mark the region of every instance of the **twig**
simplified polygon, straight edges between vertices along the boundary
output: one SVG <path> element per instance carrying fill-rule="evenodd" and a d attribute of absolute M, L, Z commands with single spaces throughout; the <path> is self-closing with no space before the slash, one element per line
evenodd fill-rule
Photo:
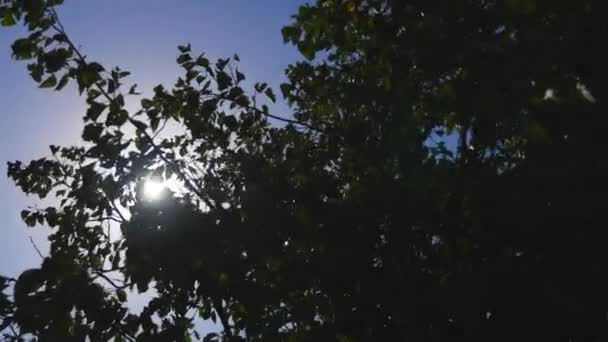
<path fill-rule="evenodd" d="M 65 41 L 76 54 L 79 62 L 86 65 L 86 59 L 71 40 L 68 36 L 55 10 L 51 8 L 50 11 L 57 25 L 51 24 L 52 28 L 62 35 Z M 180 178 L 185 182 L 186 186 L 208 205 L 213 208 L 213 207 L 202 194 L 202 193 L 191 181 L 177 165 L 175 169 Z M 150 136 L 148 132 L 141 130 L 145 137 L 161 159 L 167 164 L 175 164 L 168 160 L 163 154 L 161 149 L 154 142 L 153 137 Z M 112 98 L 98 82 L 94 82 L 97 89 L 108 101 L 112 101 Z M 129 123 L 136 127 L 138 126 L 134 124 L 133 119 L 129 118 Z M 118 214 L 124 219 L 120 213 Z"/>
<path fill-rule="evenodd" d="M 221 302 L 222 301 L 216 300 L 212 301 L 214 302 L 214 306 L 217 313 L 223 326 L 226 336 L 230 339 L 231 339 L 233 335 L 229 324 L 228 318 Z"/>
<path fill-rule="evenodd" d="M 40 258 L 45 259 L 45 258 L 39 249 L 31 236 L 30 235 L 29 239 L 32 245 L 36 251 L 37 253 L 40 257 Z"/>
<path fill-rule="evenodd" d="M 87 222 L 97 222 L 112 221 L 118 223 L 124 223 L 124 220 L 115 217 L 109 216 L 105 217 L 102 217 L 88 220 Z"/>
<path fill-rule="evenodd" d="M 311 125 L 307 123 L 292 119 L 290 119 L 268 113 L 256 107 L 247 105 L 238 105 L 244 108 L 270 118 L 287 123 L 288 123 L 305 127 L 311 130 L 323 133 L 327 132 L 324 129 Z M 216 94 L 208 94 L 211 96 L 220 99 L 218 100 L 228 101 L 236 104 L 235 100 L 230 99 L 224 96 Z"/>
<path fill-rule="evenodd" d="M 155 139 L 164 129 L 166 125 L 169 120 L 170 119 L 165 119 L 162 125 L 152 137 L 152 139 Z"/>
<path fill-rule="evenodd" d="M 18 333 L 17 333 L 12 325 L 12 324 L 11 322 L 8 326 L 12 333 L 13 333 L 14 337 L 19 337 L 22 335 Z"/>
<path fill-rule="evenodd" d="M 96 270 L 94 273 L 99 277 L 103 278 L 105 280 L 113 287 L 118 290 L 124 289 L 130 286 L 132 284 L 128 283 L 125 283 L 125 284 L 121 286 L 116 284 L 112 279 L 107 276 L 102 272 Z"/>

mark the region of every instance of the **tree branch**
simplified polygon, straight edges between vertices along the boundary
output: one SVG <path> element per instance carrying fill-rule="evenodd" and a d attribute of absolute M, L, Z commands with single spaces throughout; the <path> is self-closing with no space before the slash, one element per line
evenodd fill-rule
<path fill-rule="evenodd" d="M 298 120 L 290 119 L 268 113 L 254 106 L 246 106 L 239 104 L 237 104 L 241 107 L 257 113 L 264 116 L 280 121 L 291 124 L 297 125 L 308 128 L 308 129 L 322 133 L 326 133 L 326 130 L 323 129 Z M 220 100 L 227 101 L 232 103 L 236 103 L 235 101 L 224 96 L 216 94 L 207 94 Z"/>
<path fill-rule="evenodd" d="M 126 283 L 123 285 L 118 285 L 110 278 L 103 273 L 103 272 L 95 270 L 94 273 L 99 277 L 103 279 L 108 282 L 111 286 L 118 290 L 121 290 L 126 288 L 132 285 L 131 283 Z"/>
<path fill-rule="evenodd" d="M 32 245 L 36 251 L 40 258 L 45 259 L 44 255 L 42 254 L 40 250 L 37 246 L 32 237 L 30 235 L 29 239 Z"/>
<path fill-rule="evenodd" d="M 233 334 L 226 313 L 220 300 L 216 299 L 213 301 L 215 309 L 219 317 L 223 327 L 225 333 L 228 338 L 232 338 Z"/>
<path fill-rule="evenodd" d="M 162 151 L 159 146 L 155 144 L 153 137 L 151 137 L 149 133 L 144 130 L 141 130 L 149 144 L 150 144 L 164 163 L 171 165 L 173 165 L 178 175 L 184 182 L 188 189 L 193 192 L 211 208 L 215 208 L 205 197 L 202 193 L 185 174 L 175 163 L 170 161 L 164 156 Z M 51 27 L 61 34 L 69 46 L 76 54 L 79 62 L 86 65 L 86 58 L 78 49 L 68 36 L 55 10 L 51 8 L 50 11 L 56 24 L 51 24 Z M 97 81 L 94 84 L 98 91 L 109 101 L 113 100 L 111 96 L 107 92 Z M 132 118 L 129 118 L 128 122 L 137 128 Z M 120 213 L 118 214 L 124 219 Z"/>

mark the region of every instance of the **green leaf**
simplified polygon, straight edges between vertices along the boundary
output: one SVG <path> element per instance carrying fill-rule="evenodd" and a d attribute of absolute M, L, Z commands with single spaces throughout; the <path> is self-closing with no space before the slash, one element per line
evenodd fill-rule
<path fill-rule="evenodd" d="M 68 58 L 70 58 L 72 54 L 70 50 L 61 48 L 49 52 L 45 54 L 43 58 L 46 66 L 47 72 L 53 73 L 58 71 L 66 65 Z"/>
<path fill-rule="evenodd" d="M 130 95 L 141 95 L 141 93 L 137 92 L 137 84 L 135 84 L 131 86 L 128 93 Z"/>
<path fill-rule="evenodd" d="M 225 72 L 223 71 L 219 71 L 217 75 L 217 80 L 218 90 L 222 91 L 226 89 L 232 85 L 232 80 L 230 76 Z"/>
<path fill-rule="evenodd" d="M 55 87 L 57 84 L 57 80 L 55 75 L 50 75 L 45 81 L 40 84 L 40 88 L 46 88 Z"/>
<path fill-rule="evenodd" d="M 238 123 L 236 117 L 232 115 L 227 115 L 229 116 L 224 117 L 224 123 L 228 128 L 229 130 L 234 131 L 237 129 L 238 125 Z"/>
<path fill-rule="evenodd" d="M 127 299 L 127 295 L 125 291 L 121 289 L 120 289 L 116 291 L 116 294 L 119 301 L 125 303 Z"/>
<path fill-rule="evenodd" d="M 302 31 L 299 26 L 287 26 L 283 28 L 281 32 L 285 43 L 291 42 L 295 42 L 299 41 Z"/>
<path fill-rule="evenodd" d="M 142 98 L 141 103 L 142 108 L 147 109 L 151 108 L 153 105 L 154 104 L 152 100 L 148 99 L 143 99 Z"/>
<path fill-rule="evenodd" d="M 6 27 L 8 27 L 16 25 L 16 20 L 14 16 L 10 11 L 6 11 L 2 17 L 0 19 L 0 25 Z"/>
<path fill-rule="evenodd" d="M 96 121 L 103 112 L 107 107 L 107 105 L 98 102 L 92 101 L 87 111 L 86 117 L 92 121 Z"/>
<path fill-rule="evenodd" d="M 128 113 L 127 111 L 123 109 L 118 109 L 120 110 L 116 110 L 110 111 L 107 117 L 106 121 L 106 125 L 111 126 L 117 126 L 119 127 L 126 123 L 128 119 Z"/>
<path fill-rule="evenodd" d="M 133 119 L 131 119 L 130 122 L 138 129 L 142 131 L 145 131 L 147 129 L 147 125 L 144 123 L 140 121 Z"/>
<path fill-rule="evenodd" d="M 310 61 L 314 59 L 317 51 L 314 44 L 311 41 L 307 40 L 303 41 L 298 44 L 298 48 L 299 50 L 306 59 Z"/>
<path fill-rule="evenodd" d="M 39 83 L 42 81 L 42 77 L 44 74 L 44 70 L 43 66 L 37 63 L 33 63 L 28 65 L 28 69 L 30 70 L 30 74 L 33 80 Z"/>
<path fill-rule="evenodd" d="M 229 59 L 218 59 L 217 63 L 216 61 L 216 66 L 218 70 L 222 71 L 226 66 L 229 62 Z"/>
<path fill-rule="evenodd" d="M 177 63 L 182 64 L 186 63 L 187 62 L 192 60 L 192 56 L 190 54 L 186 53 L 185 54 L 181 54 L 177 59 Z"/>
<path fill-rule="evenodd" d="M 18 60 L 22 60 L 31 59 L 36 49 L 35 42 L 29 39 L 24 38 L 18 39 L 11 45 L 14 58 Z"/>
<path fill-rule="evenodd" d="M 276 97 L 272 89 L 273 88 L 267 88 L 265 91 L 265 95 L 274 103 L 276 103 Z"/>
<path fill-rule="evenodd" d="M 109 79 L 108 82 L 107 91 L 109 94 L 113 94 L 115 92 L 116 88 L 115 84 L 113 80 Z"/>
<path fill-rule="evenodd" d="M 188 45 L 179 45 L 178 47 L 179 51 L 183 54 L 183 53 L 187 53 L 191 51 L 191 44 L 186 44 Z"/>
<path fill-rule="evenodd" d="M 69 82 L 70 78 L 71 78 L 69 74 L 67 74 L 67 73 L 63 75 L 56 87 L 55 90 L 59 91 L 63 89 Z"/>
<path fill-rule="evenodd" d="M 245 75 L 241 72 L 237 70 L 236 72 L 237 82 L 237 83 L 245 80 L 246 79 Z"/>
<path fill-rule="evenodd" d="M 100 124 L 90 124 L 86 125 L 83 131 L 82 136 L 83 140 L 91 142 L 98 140 L 103 130 L 103 126 Z"/>
<path fill-rule="evenodd" d="M 153 131 L 155 131 L 157 130 L 160 123 L 160 118 L 158 117 L 154 117 L 150 119 L 150 126 Z"/>
<path fill-rule="evenodd" d="M 82 93 L 86 89 L 92 86 L 96 82 L 101 79 L 98 71 L 95 71 L 95 68 L 86 68 L 80 70 L 77 74 L 77 80 L 79 87 L 79 92 Z"/>

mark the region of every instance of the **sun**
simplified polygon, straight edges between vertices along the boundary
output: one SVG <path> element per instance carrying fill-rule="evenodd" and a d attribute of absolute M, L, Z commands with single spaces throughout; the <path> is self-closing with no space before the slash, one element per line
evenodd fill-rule
<path fill-rule="evenodd" d="M 174 175 L 173 177 L 163 180 L 157 177 L 144 179 L 143 184 L 143 197 L 148 200 L 158 200 L 163 197 L 163 193 L 167 192 L 171 192 L 175 195 L 183 194 L 186 190 L 182 182 L 178 180 Z"/>
<path fill-rule="evenodd" d="M 166 185 L 162 182 L 150 179 L 145 181 L 143 189 L 143 193 L 145 198 L 150 200 L 154 200 L 159 199 L 163 191 L 164 189 L 165 191 Z"/>

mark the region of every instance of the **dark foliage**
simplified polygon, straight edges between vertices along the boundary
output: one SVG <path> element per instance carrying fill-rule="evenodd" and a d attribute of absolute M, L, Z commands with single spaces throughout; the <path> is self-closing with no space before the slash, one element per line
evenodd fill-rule
<path fill-rule="evenodd" d="M 25 23 L 30 35 L 13 43 L 14 59 L 29 61 L 28 70 L 40 87 L 59 90 L 74 82 L 88 103 L 83 134 L 84 148 L 51 146 L 52 157 L 26 163 L 10 162 L 8 174 L 26 194 L 58 197 L 60 206 L 24 211 L 21 216 L 28 225 L 44 224 L 50 227 L 51 252 L 38 269 L 24 271 L 17 279 L 0 278 L 0 327 L 7 342 L 30 338 L 40 341 L 172 341 L 194 339 L 193 315 L 222 324 L 223 331 L 203 337 L 204 341 L 608 341 L 608 234 L 606 230 L 608 157 L 602 134 L 606 128 L 608 25 L 605 0 L 374 0 L 358 1 L 324 0 L 302 7 L 283 33 L 285 40 L 298 48 L 306 60 L 285 69 L 289 81 L 281 86 L 281 94 L 295 112 L 290 118 L 270 114 L 267 105 L 278 97 L 265 83 L 257 83 L 252 91 L 241 87 L 246 76 L 237 69 L 238 57 L 213 61 L 181 45 L 177 61 L 185 72 L 172 89 L 154 88 L 154 97 L 141 100 L 141 110 L 132 114 L 125 109 L 125 96 L 139 96 L 136 88 L 127 86 L 128 72 L 87 60 L 68 37 L 53 8 L 63 1 L 23 0 L 0 9 L 0 21 L 5 27 Z M 143 197 L 144 180 L 177 179 L 181 189 L 165 190 L 155 202 Z M 127 312 L 128 290 L 145 291 L 152 287 L 156 293 L 140 316 Z M 162 134 L 165 123 L 180 125 L 183 134 Z"/>

